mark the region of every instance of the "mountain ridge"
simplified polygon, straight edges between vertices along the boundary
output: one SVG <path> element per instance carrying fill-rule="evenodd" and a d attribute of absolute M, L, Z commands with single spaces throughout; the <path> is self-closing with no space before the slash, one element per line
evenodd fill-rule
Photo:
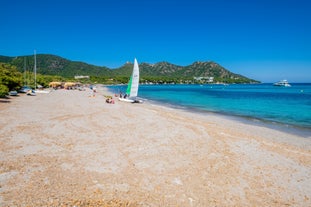
<path fill-rule="evenodd" d="M 164 61 L 152 64 L 143 62 L 139 64 L 141 74 L 141 78 L 165 78 L 184 79 L 193 80 L 194 77 L 214 77 L 216 81 L 222 82 L 239 83 L 258 83 L 258 81 L 251 79 L 239 74 L 236 74 L 226 69 L 219 64 L 213 61 L 194 61 L 191 65 L 181 66 Z M 127 62 L 123 65 L 117 68 L 112 69 L 105 66 L 98 66 L 79 61 L 72 61 L 63 57 L 51 54 L 36 54 L 37 62 L 37 72 L 46 75 L 57 75 L 65 77 L 73 77 L 77 75 L 93 76 L 114 78 L 115 77 L 129 77 L 131 74 L 133 66 L 133 62 Z M 34 61 L 33 55 L 27 55 L 15 57 L 4 56 L 0 55 L 0 62 L 8 63 L 17 67 L 17 68 L 21 73 L 23 71 L 25 59 L 26 59 L 26 64 L 27 70 L 33 69 Z"/>

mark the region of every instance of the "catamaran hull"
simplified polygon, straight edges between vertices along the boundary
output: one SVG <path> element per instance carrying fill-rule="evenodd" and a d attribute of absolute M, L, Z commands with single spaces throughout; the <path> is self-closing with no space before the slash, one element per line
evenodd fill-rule
<path fill-rule="evenodd" d="M 120 101 L 131 103 L 143 103 L 143 101 L 142 100 L 138 100 L 123 98 L 119 98 L 119 102 Z"/>
<path fill-rule="evenodd" d="M 32 92 L 31 93 L 27 93 L 28 96 L 36 96 L 36 94 Z"/>
<path fill-rule="evenodd" d="M 134 100 L 130 99 L 123 98 L 119 98 L 119 101 L 127 102 L 132 103 L 134 103 Z"/>
<path fill-rule="evenodd" d="M 50 91 L 40 90 L 35 90 L 35 93 L 39 93 L 46 94 L 50 93 Z"/>

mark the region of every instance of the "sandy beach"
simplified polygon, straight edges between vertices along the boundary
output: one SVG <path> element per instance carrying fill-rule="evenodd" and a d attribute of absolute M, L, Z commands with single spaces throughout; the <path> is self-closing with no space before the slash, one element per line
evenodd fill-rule
<path fill-rule="evenodd" d="M 0 206 L 173 206 L 311 206 L 311 136 L 303 136 L 211 114 L 193 113 L 148 103 L 138 104 L 131 104 L 117 101 L 113 104 L 106 104 L 104 95 L 113 95 L 100 85 L 94 98 L 89 89 L 85 91 L 71 90 L 57 90 L 50 93 L 31 96 L 22 95 L 0 101 Z"/>

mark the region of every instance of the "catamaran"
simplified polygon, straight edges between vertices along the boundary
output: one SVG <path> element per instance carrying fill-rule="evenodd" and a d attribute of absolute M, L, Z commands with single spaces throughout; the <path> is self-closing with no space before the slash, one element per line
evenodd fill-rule
<path fill-rule="evenodd" d="M 37 84 L 36 77 L 37 67 L 36 63 L 37 65 L 36 58 L 36 51 L 34 51 L 34 74 L 35 88 L 33 92 L 34 93 L 48 93 L 51 91 L 39 90 L 37 88 Z"/>
<path fill-rule="evenodd" d="M 129 81 L 126 93 L 124 97 L 120 97 L 119 100 L 121 101 L 133 103 L 142 103 L 143 101 L 137 98 L 139 85 L 139 68 L 138 63 L 135 57 L 134 61 L 134 65 L 132 74 Z"/>
<path fill-rule="evenodd" d="M 24 85 L 20 88 L 18 92 L 21 93 L 26 93 L 30 90 L 32 90 L 31 87 L 28 86 L 29 82 L 27 75 L 26 64 L 26 57 L 24 57 L 24 68 L 23 77 Z"/>

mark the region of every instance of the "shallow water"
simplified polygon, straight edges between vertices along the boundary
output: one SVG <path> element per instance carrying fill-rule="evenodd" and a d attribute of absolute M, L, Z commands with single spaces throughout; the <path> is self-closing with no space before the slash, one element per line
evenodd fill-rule
<path fill-rule="evenodd" d="M 295 126 L 304 128 L 311 129 L 311 84 L 292 84 L 292 87 L 277 87 L 270 84 L 245 84 L 217 85 L 209 84 L 207 85 L 141 85 L 139 89 L 139 97 L 146 99 L 181 108 L 220 113 L 257 119 L 272 122 Z M 125 91 L 126 86 L 111 86 L 110 89 L 115 93 L 119 93 L 119 91 Z"/>

